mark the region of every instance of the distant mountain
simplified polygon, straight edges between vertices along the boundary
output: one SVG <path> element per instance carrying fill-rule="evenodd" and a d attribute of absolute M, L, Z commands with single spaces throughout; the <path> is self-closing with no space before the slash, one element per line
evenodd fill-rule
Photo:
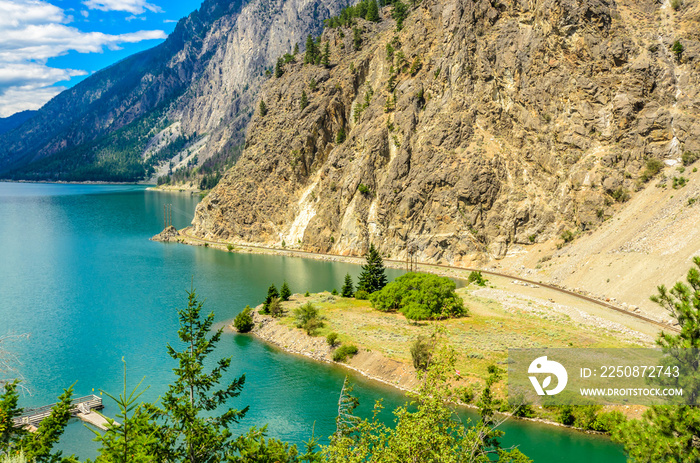
<path fill-rule="evenodd" d="M 0 118 L 0 134 L 13 130 L 21 125 L 36 114 L 36 111 L 26 110 L 14 114 L 8 117 L 4 118 Z"/>
<path fill-rule="evenodd" d="M 281 55 L 290 51 L 310 33 L 319 34 L 324 19 L 338 12 L 348 0 L 206 0 L 199 9 L 181 20 L 165 42 L 154 48 L 134 55 L 99 72 L 52 99 L 19 128 L 0 134 L 0 178 L 19 179 L 135 181 L 151 177 L 157 172 L 165 174 L 179 167 L 203 165 L 209 158 L 231 156 L 243 140 L 243 132 L 253 112 L 254 103 L 265 73 Z"/>

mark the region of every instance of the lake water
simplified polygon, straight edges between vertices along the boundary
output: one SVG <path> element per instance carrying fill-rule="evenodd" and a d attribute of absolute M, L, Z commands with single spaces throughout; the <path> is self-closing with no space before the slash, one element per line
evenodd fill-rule
<path fill-rule="evenodd" d="M 27 391 L 20 404 L 26 408 L 53 403 L 62 390 L 75 382 L 76 397 L 101 390 L 118 394 L 122 383 L 122 356 L 127 362 L 130 388 L 143 378 L 150 388 L 143 398 L 155 401 L 172 379 L 173 360 L 166 354 L 166 342 L 176 343 L 177 309 L 186 306 L 186 292 L 192 281 L 207 310 L 214 312 L 219 323 L 232 318 L 245 306 L 261 303 L 271 282 L 279 287 L 285 279 L 294 292 L 340 289 L 346 272 L 356 277 L 361 269 L 355 265 L 285 257 L 228 253 L 205 248 L 152 242 L 147 239 L 163 229 L 163 205 L 172 204 L 174 226 L 181 228 L 188 225 L 199 197 L 185 194 L 146 191 L 142 186 L 68 185 L 0 183 L 0 334 L 29 334 L 29 339 L 3 343 L 17 355 Z M 280 351 L 249 336 L 225 334 L 215 354 L 233 357 L 229 378 L 246 373 L 245 391 L 230 404 L 238 409 L 250 404 L 250 411 L 234 431 L 241 432 L 253 425 L 268 424 L 269 435 L 297 444 L 309 438 L 314 427 L 316 436 L 328 437 L 333 431 L 339 390 L 348 371 Z M 504 425 L 506 445 L 518 444 L 536 462 L 625 462 L 621 449 L 605 438 L 537 424 L 509 421 Z M 361 406 L 357 412 L 367 417 L 375 400 L 382 398 L 389 411 L 404 401 L 403 394 L 350 372 Z M 94 458 L 97 446 L 89 429 L 77 421 L 71 422 L 60 444 L 65 453 Z M 106 400 L 105 414 L 115 414 L 115 406 Z M 401 273 L 390 270 L 392 279 Z"/>

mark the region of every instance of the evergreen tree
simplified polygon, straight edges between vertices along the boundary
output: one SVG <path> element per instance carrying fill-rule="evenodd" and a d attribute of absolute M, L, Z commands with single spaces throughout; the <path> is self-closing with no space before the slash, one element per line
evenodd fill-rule
<path fill-rule="evenodd" d="M 697 440 L 700 435 L 700 409 L 697 405 L 672 405 L 670 406 L 654 406 L 645 412 L 641 420 L 631 420 L 623 424 L 613 431 L 613 439 L 623 444 L 630 460 L 638 463 L 667 461 L 682 462 L 700 461 L 700 447 Z M 669 291 L 664 285 L 658 287 L 658 293 L 650 299 L 668 310 L 673 317 L 677 319 L 681 329 L 680 334 L 675 335 L 662 331 L 657 339 L 657 343 L 668 357 L 677 363 L 682 373 L 673 387 L 683 387 L 683 402 L 694 404 L 698 401 L 700 382 L 698 375 L 700 359 L 698 352 L 700 345 L 700 257 L 693 258 L 695 266 L 689 270 L 686 278 L 688 285 L 678 281 Z M 668 381 L 662 378 L 660 382 Z"/>
<path fill-rule="evenodd" d="M 337 134 L 336 139 L 336 143 L 339 144 L 343 143 L 345 141 L 346 137 L 345 129 L 342 127 L 341 127 Z"/>
<path fill-rule="evenodd" d="M 342 286 L 341 293 L 342 297 L 344 297 L 348 298 L 353 297 L 354 293 L 354 290 L 352 278 L 350 274 L 346 274 L 343 287 Z"/>
<path fill-rule="evenodd" d="M 317 53 L 316 49 L 316 45 L 311 35 L 309 34 L 306 40 L 306 49 L 305 53 L 304 64 L 312 64 L 315 62 Z"/>
<path fill-rule="evenodd" d="M 262 310 L 262 313 L 268 313 L 269 309 L 269 306 L 272 300 L 272 299 L 281 297 L 277 289 L 274 284 L 271 284 L 269 288 L 268 289 L 267 295 L 264 302 Z"/>
<path fill-rule="evenodd" d="M 353 45 L 355 50 L 358 51 L 361 49 L 362 43 L 362 38 L 360 29 L 354 26 L 353 31 Z"/>
<path fill-rule="evenodd" d="M 366 21 L 379 22 L 379 19 L 380 21 L 378 6 L 376 0 L 371 0 L 369 3 L 365 17 Z"/>
<path fill-rule="evenodd" d="M 403 23 L 405 19 L 408 15 L 408 6 L 399 0 L 395 0 L 393 4 L 393 8 L 392 15 L 393 19 L 395 19 L 396 23 L 396 29 L 400 31 L 403 27 Z"/>
<path fill-rule="evenodd" d="M 284 62 L 283 58 L 279 57 L 277 61 L 275 67 L 275 78 L 279 78 L 283 75 L 284 71 L 283 70 Z"/>
<path fill-rule="evenodd" d="M 303 110 L 307 107 L 309 103 L 307 95 L 305 91 L 303 89 L 300 101 L 300 109 Z"/>
<path fill-rule="evenodd" d="M 359 277 L 358 285 L 357 289 L 371 293 L 382 289 L 387 283 L 387 278 L 385 274 L 385 270 L 381 256 L 372 243 L 366 256 L 366 265 L 362 265 L 362 271 Z"/>
<path fill-rule="evenodd" d="M 267 107 L 263 99 L 260 100 L 259 108 L 259 112 L 261 117 L 265 117 L 268 111 Z"/>
<path fill-rule="evenodd" d="M 204 371 L 207 358 L 221 338 L 222 328 L 209 337 L 214 318 L 213 312 L 202 319 L 203 304 L 199 302 L 194 289 L 188 292 L 188 308 L 179 311 L 180 327 L 178 334 L 183 348 L 180 352 L 169 344 L 167 348 L 169 355 L 179 363 L 174 370 L 176 377 L 175 383 L 171 385 L 162 400 L 162 408 L 151 407 L 151 411 L 162 424 L 157 435 L 156 461 L 179 461 L 185 463 L 217 463 L 225 461 L 233 441 L 228 425 L 238 422 L 248 412 L 248 406 L 241 410 L 229 408 L 218 416 L 215 411 L 230 399 L 238 396 L 245 382 L 245 374 L 238 377 L 221 389 L 216 389 L 231 363 L 231 358 L 220 359 L 209 372 Z"/>
<path fill-rule="evenodd" d="M 323 54 L 322 52 L 321 65 L 322 65 L 327 68 L 330 67 L 330 46 L 328 40 L 325 44 Z"/>
<path fill-rule="evenodd" d="M 107 396 L 116 402 L 119 410 L 116 416 L 118 422 L 106 416 L 107 430 L 103 433 L 93 430 L 96 435 L 95 441 L 102 443 L 99 450 L 100 456 L 96 459 L 96 463 L 144 463 L 154 461 L 150 455 L 156 449 L 156 428 L 151 420 L 151 413 L 146 411 L 146 406 L 137 402 L 139 398 L 148 388 L 138 392 L 143 379 L 128 396 L 126 391 L 127 377 L 126 363 L 123 358 L 124 366 L 123 392 L 117 398 L 105 392 Z"/>
<path fill-rule="evenodd" d="M 295 43 L 293 51 L 293 55 L 296 56 L 299 52 L 299 47 L 298 43 Z"/>
<path fill-rule="evenodd" d="M 284 281 L 280 291 L 280 299 L 283 301 L 288 301 L 292 293 L 286 281 Z"/>

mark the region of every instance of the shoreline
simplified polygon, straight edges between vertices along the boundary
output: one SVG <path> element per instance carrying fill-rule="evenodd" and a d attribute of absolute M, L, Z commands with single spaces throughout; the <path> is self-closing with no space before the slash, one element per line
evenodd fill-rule
<path fill-rule="evenodd" d="M 406 363 L 385 357 L 380 353 L 368 351 L 362 346 L 357 354 L 344 362 L 333 361 L 331 357 L 332 349 L 328 346 L 323 337 L 313 337 L 306 334 L 300 329 L 284 325 L 269 315 L 264 315 L 259 313 L 261 305 L 254 308 L 251 313 L 255 327 L 248 333 L 240 333 L 233 327 L 233 320 L 227 320 L 224 324 L 224 330 L 235 335 L 251 335 L 261 341 L 277 347 L 287 354 L 303 356 L 314 361 L 341 367 L 357 373 L 370 380 L 406 393 L 414 390 L 419 381 L 412 366 Z M 585 434 L 609 437 L 607 433 L 579 428 L 565 425 L 559 422 L 539 417 L 517 417 L 509 413 L 497 411 L 495 414 L 522 422 L 537 423 L 550 426 L 556 426 L 571 431 L 580 432 Z M 390 364 L 388 368 L 384 368 L 376 372 L 369 371 L 372 363 Z M 466 409 L 479 410 L 476 405 L 459 402 L 455 405 Z M 397 369 L 403 369 L 404 375 L 397 380 L 388 375 L 397 374 Z M 291 297 L 300 297 L 298 293 Z"/>
<path fill-rule="evenodd" d="M 604 301 L 571 289 L 525 278 L 520 276 L 501 273 L 493 270 L 463 267 L 456 267 L 444 264 L 420 263 L 415 262 L 414 270 L 457 279 L 466 282 L 470 273 L 474 271 L 480 271 L 485 275 L 510 280 L 515 285 L 522 287 L 541 288 L 594 305 L 610 312 L 609 317 L 616 318 L 620 314 L 632 325 L 647 325 L 643 330 L 632 328 L 636 331 L 647 333 L 651 331 L 657 332 L 663 330 L 674 332 L 680 332 L 677 326 L 670 324 L 662 318 L 657 318 L 650 314 L 641 312 L 637 306 L 615 305 L 610 300 Z M 361 265 L 365 263 L 365 258 L 361 256 L 346 256 L 293 249 L 270 247 L 260 243 L 230 243 L 200 238 L 191 234 L 191 226 L 178 230 L 179 234 L 165 241 L 197 246 L 203 246 L 223 251 L 307 258 L 331 262 L 341 262 Z M 406 268 L 406 263 L 393 259 L 383 259 L 385 267 L 402 270 Z M 229 251 L 228 246 L 234 247 Z"/>
<path fill-rule="evenodd" d="M 82 181 L 40 180 L 22 180 L 0 179 L 0 183 L 17 183 L 40 184 L 74 185 L 134 185 L 141 186 L 156 185 L 152 183 L 143 181 L 139 182 L 118 182 L 96 181 Z"/>

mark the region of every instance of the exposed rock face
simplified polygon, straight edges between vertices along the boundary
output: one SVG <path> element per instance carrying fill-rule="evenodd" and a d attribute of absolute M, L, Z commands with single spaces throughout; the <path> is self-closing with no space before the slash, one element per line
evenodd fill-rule
<path fill-rule="evenodd" d="M 166 149 L 181 135 L 193 141 L 189 145 L 164 157 L 163 161 L 176 157 L 173 168 L 191 163 L 197 155 L 196 165 L 242 142 L 245 128 L 253 113 L 254 104 L 266 69 L 271 67 L 279 56 L 292 51 L 295 43 L 303 43 L 308 33 L 319 34 L 324 19 L 339 12 L 350 0 L 206 0 L 199 10 L 180 21 L 171 36 L 160 46 L 138 54 L 97 73 L 51 100 L 19 129 L 0 135 L 0 176 L 20 170 L 13 178 L 41 178 L 73 180 L 102 179 L 116 180 L 110 161 L 117 157 L 115 164 L 142 163 Z M 130 143 L 129 148 L 115 154 L 113 145 Z M 107 136 L 116 136 L 105 150 L 100 143 Z M 84 170 L 86 164 L 95 165 L 87 178 Z M 143 135 L 135 134 L 130 124 L 137 124 Z M 134 180 L 138 178 L 117 178 L 121 180 Z"/>
<path fill-rule="evenodd" d="M 636 189 L 646 158 L 678 158 L 684 150 L 700 150 L 700 72 L 698 29 L 699 5 L 692 4 L 675 13 L 668 5 L 612 0 L 551 0 L 494 2 L 485 0 L 425 0 L 410 15 L 398 34 L 386 8 L 382 11 L 383 21 L 377 24 L 358 20 L 363 40 L 361 51 L 354 51 L 352 28 L 328 30 L 322 40 L 330 42 L 332 67 L 288 64 L 282 77 L 267 82 L 261 95 L 270 111 L 263 117 L 257 112 L 248 130 L 246 148 L 240 160 L 197 208 L 192 230 L 201 237 L 301 247 L 312 251 L 363 254 L 371 241 L 387 256 L 405 258 L 405 244 L 416 247 L 419 260 L 456 263 L 477 258 L 502 258 L 513 243 L 527 244 L 557 237 L 563 230 L 595 226 L 614 211 L 613 198 Z M 677 38 L 685 48 L 679 60 L 670 49 Z M 309 106 L 300 108 L 302 90 L 308 95 Z M 336 138 L 341 128 L 348 136 L 343 143 Z M 388 43 L 397 51 L 388 59 Z"/>
<path fill-rule="evenodd" d="M 169 224 L 163 231 L 149 239 L 155 241 L 167 242 L 176 241 L 181 236 L 178 230 L 173 226 Z"/>

